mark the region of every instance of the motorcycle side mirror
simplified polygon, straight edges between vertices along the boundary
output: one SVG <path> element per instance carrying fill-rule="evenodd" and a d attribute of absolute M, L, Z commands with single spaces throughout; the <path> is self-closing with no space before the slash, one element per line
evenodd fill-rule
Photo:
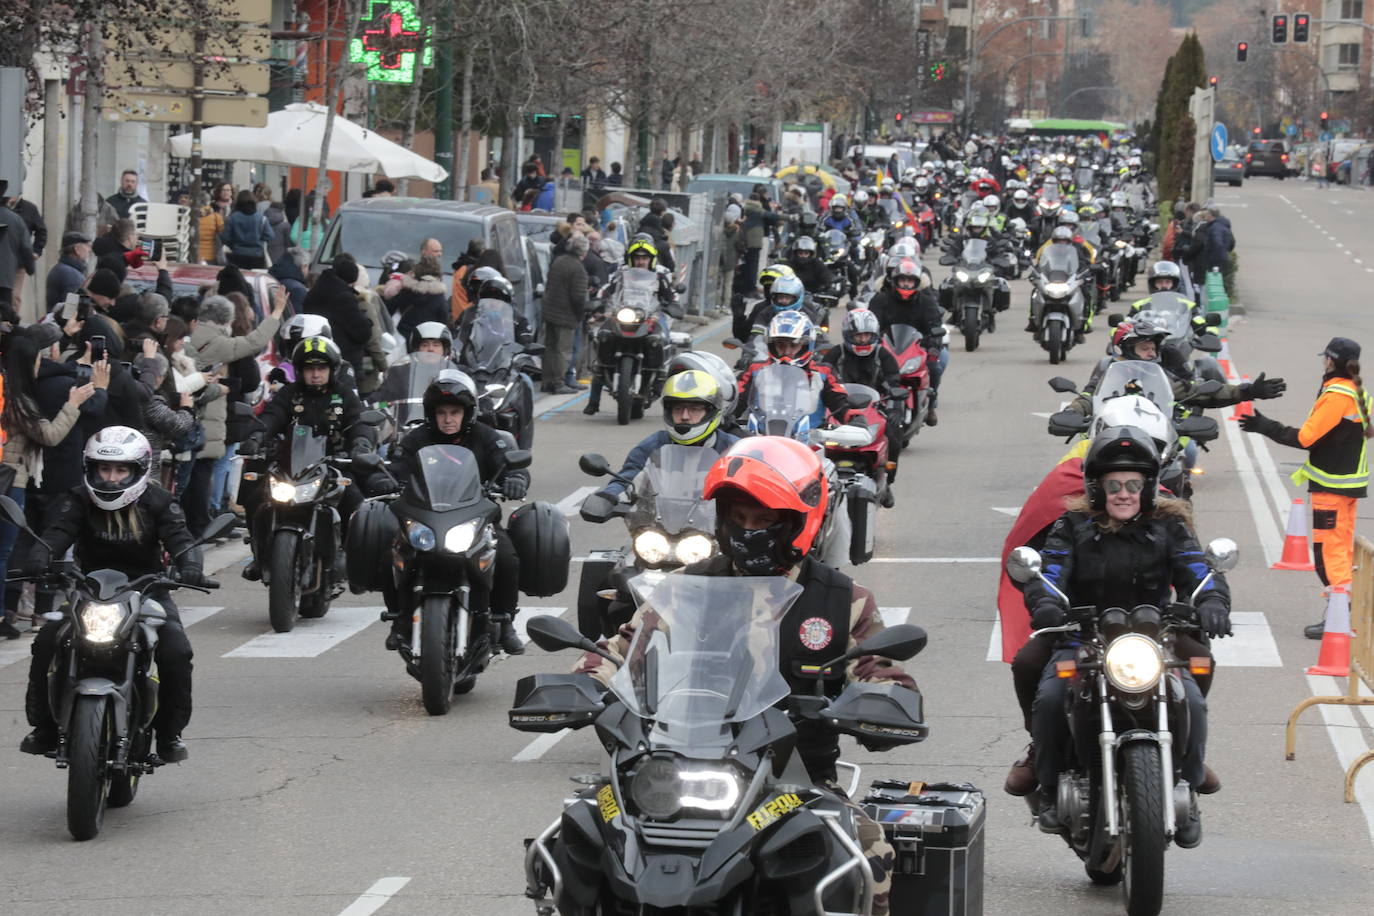
<path fill-rule="evenodd" d="M 611 473 L 611 466 L 605 457 L 597 453 L 585 453 L 579 459 L 579 468 L 587 475 L 596 477 L 605 476 Z"/>
<path fill-rule="evenodd" d="M 364 453 L 353 458 L 351 463 L 354 468 L 359 468 L 370 471 L 374 471 L 380 468 L 383 462 L 380 456 L 375 453 Z"/>
<path fill-rule="evenodd" d="M 1206 333 L 1200 335 L 1193 340 L 1193 347 L 1201 352 L 1214 353 L 1220 352 L 1222 348 L 1221 340 L 1216 334 Z"/>
<path fill-rule="evenodd" d="M 515 449 L 505 452 L 505 465 L 507 469 L 516 470 L 528 468 L 532 461 L 532 454 L 529 450 L 519 449 Z"/>
<path fill-rule="evenodd" d="M 941 256 L 938 263 L 943 266 L 952 266 L 957 263 L 957 258 L 949 254 Z"/>
<path fill-rule="evenodd" d="M 539 355 L 545 352 L 546 346 L 542 343 L 531 343 L 524 346 L 524 353 L 531 355 Z"/>
<path fill-rule="evenodd" d="M 1062 393 L 1077 393 L 1077 387 L 1072 380 L 1061 376 L 1049 379 L 1049 385 L 1054 391 Z"/>
<path fill-rule="evenodd" d="M 378 410 L 374 409 L 371 409 L 361 412 L 358 418 L 358 424 L 375 426 L 384 422 L 387 418 L 385 414 Z"/>
<path fill-rule="evenodd" d="M 921 652 L 927 646 L 928 636 L 923 628 L 910 624 L 902 624 L 886 628 L 847 652 L 845 660 L 868 655 L 874 655 L 898 661 L 908 660 Z"/>
<path fill-rule="evenodd" d="M 222 513 L 214 518 L 205 528 L 194 545 L 199 546 L 222 536 L 232 530 L 236 522 L 236 517 L 231 513 Z"/>
<path fill-rule="evenodd" d="M 0 511 L 8 522 L 18 528 L 28 530 L 27 521 L 23 510 L 10 496 L 0 495 Z"/>
<path fill-rule="evenodd" d="M 722 341 L 722 346 L 728 349 L 734 350 L 743 348 L 743 343 L 736 338 L 730 337 Z"/>
<path fill-rule="evenodd" d="M 572 648 L 594 653 L 613 662 L 619 667 L 620 663 L 607 652 L 581 633 L 573 624 L 561 618 L 550 615 L 542 615 L 531 618 L 528 622 L 526 629 L 531 641 L 545 651 L 551 652 Z"/>
<path fill-rule="evenodd" d="M 1216 327 L 1222 325 L 1223 316 L 1218 312 L 1213 312 L 1206 315 L 1205 322 L 1208 326 Z"/>
<path fill-rule="evenodd" d="M 1119 313 L 1111 313 L 1108 317 L 1108 322 L 1109 326 L 1114 328 L 1121 324 L 1124 319 L 1123 315 Z"/>
<path fill-rule="evenodd" d="M 1022 546 L 1014 549 L 1010 552 L 1006 562 L 1006 570 L 1009 577 L 1019 584 L 1024 584 L 1035 578 L 1040 574 L 1042 566 L 1042 558 L 1037 551 L 1030 547 Z"/>
<path fill-rule="evenodd" d="M 1204 441 L 1209 441 L 1216 438 L 1218 434 L 1218 427 L 1215 419 L 1203 416 L 1191 416 L 1176 421 L 1174 425 L 1177 435 L 1189 437 Z"/>
<path fill-rule="evenodd" d="M 1205 552 L 1205 559 L 1214 570 L 1224 571 L 1234 568 L 1238 562 L 1238 547 L 1235 541 L 1229 538 L 1217 538 L 1208 543 Z"/>

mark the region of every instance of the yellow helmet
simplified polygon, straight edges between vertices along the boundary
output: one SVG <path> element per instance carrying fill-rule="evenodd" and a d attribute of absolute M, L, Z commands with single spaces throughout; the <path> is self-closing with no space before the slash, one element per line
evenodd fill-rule
<path fill-rule="evenodd" d="M 795 276 L 795 272 L 789 264 L 783 263 L 776 263 L 765 268 L 759 274 L 759 284 L 767 297 L 774 282 L 779 278 Z"/>
<path fill-rule="evenodd" d="M 658 252 L 651 238 L 645 234 L 640 234 L 633 239 L 627 248 L 625 254 L 625 265 L 631 265 L 633 257 L 637 255 L 648 255 L 651 259 L 651 268 L 657 264 Z"/>
<path fill-rule="evenodd" d="M 662 397 L 665 421 L 671 440 L 678 445 L 695 445 L 701 443 L 718 429 L 726 398 L 715 378 L 710 373 L 700 370 L 688 370 L 672 376 L 665 381 Z M 699 405 L 706 408 L 706 413 L 700 421 L 690 424 L 674 422 L 673 407 L 682 405 Z"/>

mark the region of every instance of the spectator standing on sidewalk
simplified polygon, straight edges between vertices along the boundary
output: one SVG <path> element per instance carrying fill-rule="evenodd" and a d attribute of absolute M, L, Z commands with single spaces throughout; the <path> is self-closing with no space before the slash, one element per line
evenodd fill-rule
<path fill-rule="evenodd" d="M 588 299 L 587 272 L 581 261 L 589 251 L 586 236 L 574 235 L 568 240 L 565 252 L 557 257 L 550 267 L 543 299 L 543 314 L 545 351 L 542 390 L 547 393 L 570 394 L 582 389 L 566 384 L 565 375 L 571 363 L 573 341 L 576 327 L 582 322 Z"/>
<path fill-rule="evenodd" d="M 129 218 L 132 205 L 136 203 L 146 203 L 146 199 L 138 194 L 139 176 L 136 171 L 127 169 L 121 174 L 120 187 L 118 191 L 106 198 L 106 202 L 112 207 L 118 218 L 125 219 Z"/>

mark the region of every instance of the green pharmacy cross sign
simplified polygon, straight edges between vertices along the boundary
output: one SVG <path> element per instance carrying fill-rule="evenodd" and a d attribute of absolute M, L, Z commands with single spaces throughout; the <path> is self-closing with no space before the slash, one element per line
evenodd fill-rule
<path fill-rule="evenodd" d="M 413 0 L 370 0 L 369 15 L 364 21 L 363 37 L 353 39 L 350 44 L 350 62 L 366 64 L 368 81 L 409 84 L 415 80 L 417 60 L 422 58 L 425 66 L 432 64 L 433 50 L 430 40 L 431 30 L 422 23 Z"/>

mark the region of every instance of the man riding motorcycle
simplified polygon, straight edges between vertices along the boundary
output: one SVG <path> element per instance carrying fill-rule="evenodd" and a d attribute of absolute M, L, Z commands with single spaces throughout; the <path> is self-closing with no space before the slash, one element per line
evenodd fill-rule
<path fill-rule="evenodd" d="M 820 228 L 822 232 L 837 230 L 842 232 L 849 238 L 854 238 L 862 233 L 862 225 L 849 211 L 849 202 L 846 196 L 842 194 L 836 194 L 831 199 L 827 214 L 820 222 Z"/>
<path fill-rule="evenodd" d="M 769 286 L 764 300 L 756 306 L 750 317 L 751 338 L 766 334 L 769 325 L 776 316 L 788 311 L 806 313 L 806 289 L 800 277 L 794 274 L 777 277 Z"/>
<path fill-rule="evenodd" d="M 736 408 L 737 415 L 742 416 L 747 413 L 754 374 L 765 366 L 777 363 L 795 365 L 804 370 L 808 376 L 819 375 L 821 384 L 820 400 L 837 422 L 843 422 L 848 410 L 848 396 L 830 365 L 813 362 L 816 331 L 809 318 L 797 311 L 784 311 L 773 318 L 766 331 L 766 341 L 770 359 L 752 363 L 739 378 L 739 397 Z"/>
<path fill-rule="evenodd" d="M 795 240 L 786 262 L 802 282 L 807 293 L 814 294 L 828 291 L 835 280 L 830 269 L 818 255 L 818 248 L 816 240 L 808 236 L 801 236 Z"/>
<path fill-rule="evenodd" d="M 716 535 L 720 555 L 685 568 L 684 574 L 715 576 L 783 576 L 803 586 L 802 595 L 783 619 L 780 670 L 795 693 L 810 693 L 815 682 L 804 675 L 804 666 L 840 653 L 881 631 L 883 626 L 873 594 L 838 571 L 806 555 L 822 527 L 828 488 L 818 455 L 802 443 L 779 437 L 750 437 L 733 445 L 707 474 L 703 496 L 716 501 Z M 837 735 L 815 723 L 801 720 L 797 725 L 797 749 L 814 784 L 834 789 L 839 751 Z M 872 914 L 886 916 L 894 854 L 877 824 L 859 813 L 859 843 L 873 870 L 875 886 Z M 867 655 L 850 663 L 843 678 L 827 684 L 827 692 L 837 696 L 847 680 L 914 686 L 914 681 L 893 663 Z M 604 648 L 617 659 L 624 658 L 642 618 L 637 614 Z M 615 670 L 613 662 L 588 653 L 576 669 L 607 684 Z"/>
<path fill-rule="evenodd" d="M 906 324 L 916 328 L 921 333 L 927 353 L 931 387 L 931 400 L 925 424 L 933 426 L 938 424 L 936 408 L 941 377 L 948 359 L 948 351 L 939 332 L 943 330 L 943 313 L 939 305 L 938 297 L 925 272 L 914 259 L 901 259 L 894 268 L 889 283 L 870 300 L 869 308 L 879 321 L 880 332 L 884 333 L 894 324 Z"/>
<path fill-rule="evenodd" d="M 530 476 L 528 470 L 507 468 L 503 455 L 515 445 L 507 435 L 477 421 L 477 390 L 470 377 L 457 369 L 444 369 L 426 389 L 423 400 L 425 423 L 415 428 L 399 441 L 389 459 L 387 467 L 397 484 L 404 486 L 415 470 L 415 455 L 429 445 L 460 445 L 474 454 L 483 483 L 496 480 L 505 499 L 521 500 L 528 491 Z M 512 624 L 518 612 L 519 560 L 505 528 L 494 526 L 497 553 L 490 596 L 480 595 L 480 588 L 473 588 L 473 606 L 476 611 L 505 615 L 499 638 L 500 648 L 511 656 L 525 652 L 523 642 Z M 387 649 L 394 649 L 409 638 L 412 622 L 409 613 L 402 613 L 391 576 L 383 576 L 384 601 L 392 618 L 392 631 L 386 642 Z"/>
<path fill-rule="evenodd" d="M 1158 494 L 1159 456 L 1150 434 L 1134 427 L 1104 429 L 1094 440 L 1083 463 L 1085 495 L 1069 502 L 1068 511 L 1052 526 L 1041 552 L 1045 580 L 1069 597 L 1070 606 L 1133 608 L 1143 604 L 1164 608 L 1170 603 L 1170 587 L 1180 599 L 1191 595 L 1209 573 L 1193 531 L 1187 503 Z M 1074 648 L 1064 634 L 1048 634 L 1030 639 L 1013 661 L 1013 675 L 1022 711 L 1034 741 L 1025 760 L 1017 762 L 1007 780 L 1007 792 L 1025 795 L 1038 783 L 1041 793 L 1040 828 L 1048 833 L 1063 830 L 1057 811 L 1057 784 L 1069 728 L 1063 711 L 1067 681 L 1057 677 L 1050 660 L 1073 657 Z M 1205 694 L 1210 687 L 1210 674 L 1204 685 L 1185 672 L 1183 682 L 1192 724 L 1186 746 L 1174 749 L 1182 758 L 1182 775 L 1195 793 L 1210 794 L 1220 789 L 1220 780 L 1205 766 L 1206 718 Z M 1218 572 L 1197 597 L 1195 608 L 1202 635 L 1213 639 L 1231 635 L 1229 588 Z M 1025 603 L 1035 630 L 1067 624 L 1069 607 L 1038 577 L 1024 585 Z M 1179 822 L 1173 841 L 1185 849 L 1201 842 L 1201 822 L 1194 798 L 1188 819 Z M 1206 640 L 1186 631 L 1175 633 L 1174 652 L 1178 657 L 1211 656 Z"/>
<path fill-rule="evenodd" d="M 844 318 L 842 343 L 832 347 L 821 355 L 821 361 L 833 368 L 842 384 L 862 384 L 883 393 L 902 386 L 900 367 L 891 352 L 881 345 L 879 319 L 870 309 L 857 308 L 847 312 Z M 886 430 L 888 441 L 888 485 L 883 494 L 883 506 L 892 507 L 894 496 L 891 485 L 895 482 L 900 453 L 903 447 L 900 404 L 888 398 L 883 407 L 887 419 Z"/>
<path fill-rule="evenodd" d="M 206 585 L 202 558 L 175 498 L 150 480 L 155 459 L 145 435 L 126 426 L 109 426 L 90 438 L 84 450 L 85 483 L 63 495 L 48 511 L 46 525 L 24 561 L 25 576 L 41 576 L 72 547 L 81 571 L 116 570 L 131 578 L 164 571 L 163 552 L 172 556 L 180 581 L 196 586 Z M 156 755 L 164 763 L 182 762 L 189 756 L 181 736 L 192 714 L 192 648 L 168 589 L 156 589 L 147 595 L 161 604 L 166 614 L 155 651 L 160 687 L 153 725 L 156 736 Z M 35 728 L 21 743 L 22 752 L 42 755 L 57 749 L 59 735 L 47 698 L 48 668 L 58 649 L 58 635 L 65 622 L 56 619 L 45 624 L 34 639 L 25 703 L 28 722 Z"/>

